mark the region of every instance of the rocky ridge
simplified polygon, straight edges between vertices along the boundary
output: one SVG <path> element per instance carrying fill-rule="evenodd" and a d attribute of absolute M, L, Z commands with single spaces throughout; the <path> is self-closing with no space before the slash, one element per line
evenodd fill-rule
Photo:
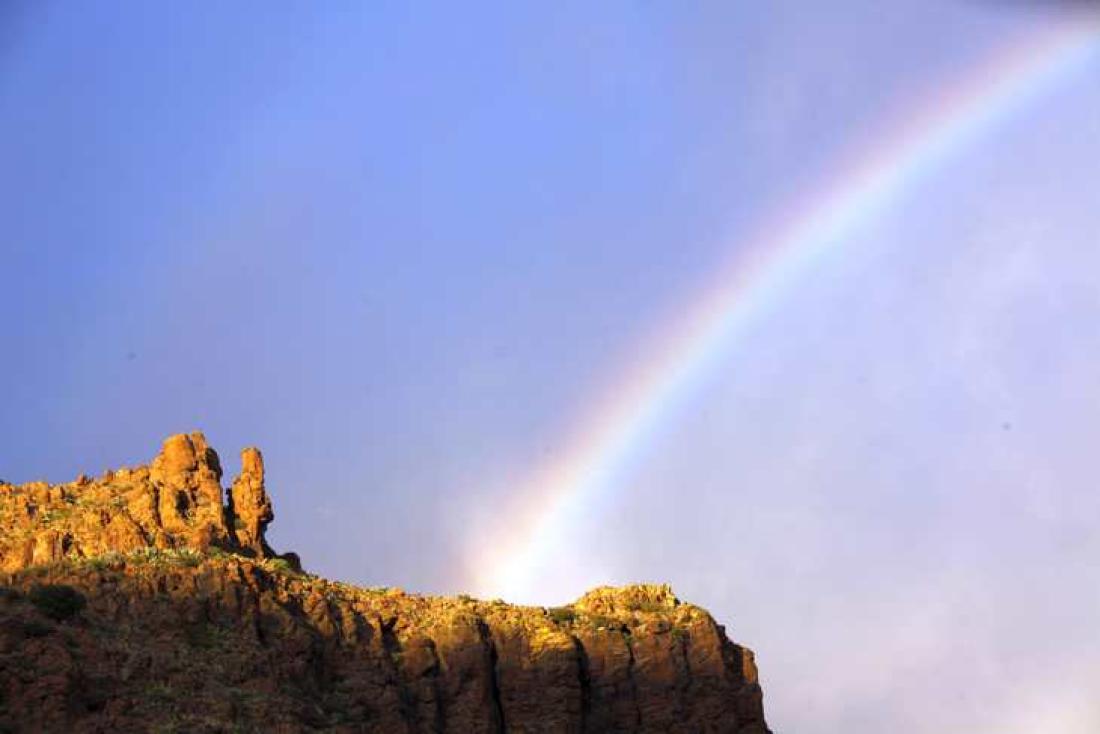
<path fill-rule="evenodd" d="M 162 732 L 720 732 L 766 734 L 753 653 L 733 642 L 705 610 L 678 600 L 667 586 L 645 585 L 595 589 L 569 605 L 555 608 L 521 607 L 494 601 L 409 595 L 397 589 L 355 587 L 302 573 L 294 555 L 276 556 L 263 535 L 274 516 L 259 451 L 244 450 L 241 474 L 223 491 L 219 458 L 200 433 L 170 437 L 152 464 L 61 485 L 33 484 L 0 486 L 0 731 Z"/>

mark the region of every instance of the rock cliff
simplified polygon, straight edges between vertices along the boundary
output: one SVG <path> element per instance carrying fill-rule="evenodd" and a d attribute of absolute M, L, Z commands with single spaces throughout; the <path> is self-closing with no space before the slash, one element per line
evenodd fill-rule
<path fill-rule="evenodd" d="M 396 589 L 354 587 L 302 573 L 294 555 L 275 556 L 263 535 L 274 516 L 259 451 L 245 449 L 241 474 L 223 496 L 219 458 L 199 433 L 170 437 L 151 465 L 57 486 L 36 483 L 0 488 L 0 731 L 115 732 L 696 732 L 767 733 L 752 652 L 732 642 L 707 612 L 677 599 L 666 585 L 595 589 L 566 607 L 515 607 L 499 601 L 412 596 Z"/>

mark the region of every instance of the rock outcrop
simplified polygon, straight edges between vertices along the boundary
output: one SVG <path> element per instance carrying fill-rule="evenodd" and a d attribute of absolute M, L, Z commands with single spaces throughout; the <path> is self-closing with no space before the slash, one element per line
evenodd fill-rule
<path fill-rule="evenodd" d="M 264 558 L 273 555 L 264 538 L 264 529 L 273 518 L 272 505 L 264 487 L 263 457 L 255 447 L 242 451 L 242 471 L 226 498 L 221 485 L 222 471 L 218 454 L 209 446 L 202 432 L 170 436 L 150 465 L 109 471 L 95 481 L 83 476 L 68 484 L 52 486 L 39 482 L 16 486 L 0 483 L 0 571 L 11 571 L 66 559 L 92 558 L 111 551 L 125 553 L 147 548 L 156 549 L 189 548 L 200 551 L 212 548 Z"/>
<path fill-rule="evenodd" d="M 517 607 L 499 601 L 413 596 L 396 589 L 358 588 L 310 576 L 270 550 L 263 533 L 273 515 L 259 452 L 249 448 L 224 505 L 219 460 L 200 434 L 171 437 L 151 466 L 64 485 L 0 486 L 0 531 L 0 731 L 161 732 L 718 732 L 766 734 L 753 653 L 733 643 L 707 611 L 678 600 L 666 585 L 595 589 L 570 605 L 556 608 Z"/>

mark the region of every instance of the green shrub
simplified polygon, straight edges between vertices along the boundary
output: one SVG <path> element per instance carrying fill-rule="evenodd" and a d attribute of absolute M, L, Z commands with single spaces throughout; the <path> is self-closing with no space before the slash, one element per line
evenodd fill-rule
<path fill-rule="evenodd" d="M 203 558 L 202 554 L 193 550 L 188 548 L 178 550 L 175 554 L 175 560 L 180 564 L 186 567 L 196 567 L 201 564 Z"/>
<path fill-rule="evenodd" d="M 587 620 L 590 626 L 599 629 L 619 630 L 624 627 L 622 623 L 613 618 L 606 616 L 605 615 L 587 615 Z"/>
<path fill-rule="evenodd" d="M 39 522 L 44 525 L 49 525 L 66 520 L 71 516 L 71 508 L 64 508 L 51 508 L 44 511 L 39 514 Z"/>
<path fill-rule="evenodd" d="M 109 570 L 114 566 L 122 564 L 125 560 L 124 556 L 116 551 L 109 551 L 101 555 L 84 558 L 78 561 L 81 565 L 92 570 L 101 572 Z"/>
<path fill-rule="evenodd" d="M 66 585 L 55 585 L 51 584 L 43 585 L 36 584 L 31 589 L 28 595 L 29 600 L 45 615 L 57 621 L 62 621 L 70 618 L 82 611 L 86 604 L 85 597 L 75 589 Z"/>
<path fill-rule="evenodd" d="M 627 606 L 628 610 L 637 612 L 654 613 L 660 614 L 668 611 L 668 606 L 661 602 L 651 601 L 633 600 Z"/>
<path fill-rule="evenodd" d="M 572 624 L 576 618 L 576 613 L 571 607 L 566 606 L 562 607 L 554 607 L 549 609 L 547 613 L 551 620 L 558 624 Z"/>
<path fill-rule="evenodd" d="M 280 557 L 266 559 L 263 564 L 271 571 L 275 573 L 286 574 L 294 573 L 294 570 L 290 563 L 285 559 Z"/>
<path fill-rule="evenodd" d="M 136 565 L 151 565 L 159 567 L 167 565 L 178 565 L 193 567 L 200 565 L 204 557 L 203 554 L 190 548 L 170 548 L 164 549 L 148 546 L 135 549 L 125 556 L 126 560 Z"/>

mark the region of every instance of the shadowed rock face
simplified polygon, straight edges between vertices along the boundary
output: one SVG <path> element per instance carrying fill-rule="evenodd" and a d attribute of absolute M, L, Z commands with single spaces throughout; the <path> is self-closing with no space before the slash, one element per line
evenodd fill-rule
<path fill-rule="evenodd" d="M 752 653 L 732 642 L 704 609 L 679 601 L 667 586 L 599 587 L 568 606 L 550 609 L 460 598 L 420 597 L 392 589 L 362 589 L 308 575 L 272 553 L 262 534 L 273 517 L 259 452 L 249 448 L 223 507 L 218 457 L 199 434 L 171 437 L 151 466 L 62 485 L 0 486 L 2 521 L 0 592 L 0 731 L 375 732 L 767 732 Z M 87 603 L 67 606 L 49 603 L 58 586 L 75 589 Z"/>

